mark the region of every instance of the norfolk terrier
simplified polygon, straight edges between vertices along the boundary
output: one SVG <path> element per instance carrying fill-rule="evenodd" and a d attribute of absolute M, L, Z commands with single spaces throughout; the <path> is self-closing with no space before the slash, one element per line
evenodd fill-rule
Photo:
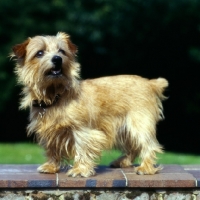
<path fill-rule="evenodd" d="M 88 177 L 95 174 L 96 161 L 100 158 L 102 151 L 114 148 L 121 150 L 124 155 L 112 162 L 110 166 L 117 167 L 130 167 L 137 156 L 140 158 L 140 165 L 134 168 L 136 174 L 155 174 L 160 168 L 155 166 L 156 162 L 156 154 L 162 152 L 162 148 L 156 138 L 156 125 L 159 120 L 163 119 L 163 111 L 162 100 L 166 99 L 163 94 L 164 90 L 169 84 L 165 78 L 151 79 L 151 80 L 134 75 L 122 75 L 92 79 L 81 80 L 79 75 L 80 71 L 80 66 L 76 59 L 77 48 L 71 41 L 69 35 L 60 31 L 56 36 L 36 36 L 14 46 L 11 56 L 16 59 L 16 65 L 15 72 L 18 78 L 18 82 L 24 86 L 22 92 L 23 96 L 21 100 L 20 108 L 25 108 L 30 107 L 30 122 L 27 128 L 28 135 L 35 133 L 39 142 L 45 149 L 48 161 L 39 167 L 38 171 L 42 173 L 54 173 L 58 172 L 64 160 L 67 161 L 73 160 L 73 167 L 67 171 L 67 176 L 78 177 L 76 176 Z"/>

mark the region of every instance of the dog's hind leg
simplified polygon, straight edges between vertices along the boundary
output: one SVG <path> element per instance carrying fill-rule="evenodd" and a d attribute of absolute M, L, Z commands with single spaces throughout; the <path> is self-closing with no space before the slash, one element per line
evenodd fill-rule
<path fill-rule="evenodd" d="M 149 118 L 150 117 L 143 115 L 140 119 L 138 115 L 137 117 L 137 121 L 131 120 L 136 118 L 131 116 L 126 118 L 126 124 L 121 132 L 119 132 L 117 140 L 118 141 L 118 145 L 121 150 L 126 153 L 126 155 L 121 157 L 112 163 L 111 164 L 112 167 L 130 167 L 132 164 L 136 156 L 140 156 L 139 157 L 141 161 L 141 165 L 137 167 L 135 167 L 135 170 L 137 174 L 155 174 L 158 170 L 162 169 L 158 167 L 157 168 L 155 167 L 156 153 L 162 153 L 162 148 L 159 144 L 156 138 L 155 131 L 155 125 L 154 121 Z"/>
<path fill-rule="evenodd" d="M 154 137 L 150 138 L 146 138 L 146 141 L 142 144 L 140 146 L 139 158 L 141 159 L 141 163 L 140 166 L 136 167 L 135 168 L 135 172 L 140 175 L 149 174 L 154 174 L 160 170 L 163 169 L 159 166 L 155 167 L 156 163 L 156 153 L 162 153 L 162 148 L 157 141 L 158 140 Z"/>

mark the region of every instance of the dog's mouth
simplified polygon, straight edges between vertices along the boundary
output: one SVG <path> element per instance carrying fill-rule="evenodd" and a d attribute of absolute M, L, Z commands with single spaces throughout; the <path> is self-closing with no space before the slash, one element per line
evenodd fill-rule
<path fill-rule="evenodd" d="M 51 70 L 49 75 L 56 76 L 58 76 L 62 74 L 62 70 L 60 69 L 56 70 L 52 69 Z"/>
<path fill-rule="evenodd" d="M 53 68 L 47 72 L 46 75 L 46 76 L 54 78 L 55 76 L 55 78 L 58 77 L 62 76 L 62 69 L 57 69 Z"/>

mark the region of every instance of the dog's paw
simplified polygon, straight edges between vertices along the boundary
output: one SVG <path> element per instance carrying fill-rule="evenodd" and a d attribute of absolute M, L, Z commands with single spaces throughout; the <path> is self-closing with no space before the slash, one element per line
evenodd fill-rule
<path fill-rule="evenodd" d="M 58 166 L 53 163 L 47 163 L 49 162 L 45 163 L 37 168 L 37 171 L 41 173 L 48 173 L 52 174 L 58 172 L 59 170 L 59 166 Z"/>
<path fill-rule="evenodd" d="M 88 177 L 94 175 L 95 173 L 94 169 L 91 169 L 89 170 L 85 168 L 84 170 L 84 168 L 80 168 L 76 167 L 77 168 L 72 168 L 67 172 L 67 176 L 74 177 Z"/>
<path fill-rule="evenodd" d="M 139 175 L 152 175 L 156 173 L 163 168 L 160 167 L 148 166 L 149 167 L 137 166 L 139 167 L 135 167 L 134 171 Z"/>

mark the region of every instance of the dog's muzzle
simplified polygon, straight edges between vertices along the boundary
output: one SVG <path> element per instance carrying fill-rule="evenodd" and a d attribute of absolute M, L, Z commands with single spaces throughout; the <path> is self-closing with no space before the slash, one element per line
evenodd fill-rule
<path fill-rule="evenodd" d="M 51 70 L 51 75 L 60 75 L 62 72 L 62 58 L 59 56 L 54 56 L 51 61 L 52 61 L 53 65 L 52 69 Z"/>

